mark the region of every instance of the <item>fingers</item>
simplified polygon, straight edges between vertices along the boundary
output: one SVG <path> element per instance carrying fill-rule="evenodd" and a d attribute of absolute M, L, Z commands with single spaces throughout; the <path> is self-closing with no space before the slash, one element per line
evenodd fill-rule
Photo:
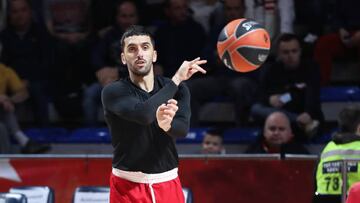
<path fill-rule="evenodd" d="M 158 107 L 157 111 L 157 115 L 163 119 L 171 119 L 175 116 L 178 109 L 177 102 L 175 99 L 171 99 L 169 100 L 168 100 L 167 104 L 163 104 Z"/>
<path fill-rule="evenodd" d="M 205 72 L 207 71 L 202 68 L 197 64 L 193 64 L 192 66 L 191 64 L 191 69 L 193 69 L 197 70 L 194 72 L 198 72 L 198 71 L 204 74 L 207 73 Z M 190 70 L 192 71 L 194 70 Z"/>
<path fill-rule="evenodd" d="M 189 62 L 191 63 L 195 63 L 195 62 L 200 60 L 200 57 L 198 57 L 193 60 Z"/>
<path fill-rule="evenodd" d="M 169 104 L 172 104 L 177 105 L 177 101 L 174 99 L 170 99 L 166 102 Z"/>
<path fill-rule="evenodd" d="M 190 69 L 190 71 L 195 73 L 196 72 L 198 71 L 204 74 L 206 73 L 206 69 L 205 71 L 204 69 L 200 67 L 200 65 L 208 63 L 207 62 L 207 60 L 200 60 L 200 57 L 197 57 L 197 58 L 191 61 L 190 61 L 189 65 Z M 195 71 L 191 69 L 195 69 L 197 71 L 193 72 Z"/>

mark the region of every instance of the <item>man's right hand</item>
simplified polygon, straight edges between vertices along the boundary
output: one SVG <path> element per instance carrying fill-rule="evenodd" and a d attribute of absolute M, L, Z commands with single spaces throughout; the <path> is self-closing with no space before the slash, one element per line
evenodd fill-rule
<path fill-rule="evenodd" d="M 116 80 L 119 78 L 118 71 L 118 69 L 114 67 L 103 67 L 96 72 L 96 76 L 100 84 L 103 86 L 107 85 L 107 84 Z"/>
<path fill-rule="evenodd" d="M 187 80 L 192 77 L 191 76 L 197 72 L 200 72 L 204 74 L 207 72 L 202 68 L 201 69 L 200 65 L 207 63 L 207 60 L 200 60 L 200 57 L 197 58 L 191 61 L 184 61 L 173 77 L 172 79 L 175 84 L 178 85 L 183 81 Z"/>

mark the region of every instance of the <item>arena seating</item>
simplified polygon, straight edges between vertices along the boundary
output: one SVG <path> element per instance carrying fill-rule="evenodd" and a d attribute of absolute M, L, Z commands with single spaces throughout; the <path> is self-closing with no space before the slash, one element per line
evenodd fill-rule
<path fill-rule="evenodd" d="M 27 199 L 25 195 L 17 193 L 0 193 L 0 202 L 9 203 L 27 203 Z"/>
<path fill-rule="evenodd" d="M 28 136 L 36 141 L 44 143 L 106 143 L 110 143 L 111 139 L 109 131 L 107 128 L 79 128 L 71 131 L 64 128 L 28 128 L 25 132 Z M 240 144 L 243 143 L 250 143 L 256 140 L 257 137 L 260 130 L 259 128 L 250 128 L 233 128 L 229 129 L 224 132 L 224 143 Z M 203 136 L 207 128 L 191 128 L 186 138 L 180 139 L 177 140 L 177 143 L 193 143 L 197 144 L 202 142 Z"/>
<path fill-rule="evenodd" d="M 95 203 L 108 203 L 109 201 L 109 195 L 110 189 L 109 187 L 101 186 L 80 186 L 75 189 L 73 200 L 73 203 L 86 203 L 90 202 Z"/>
<path fill-rule="evenodd" d="M 97 144 L 101 143 L 106 144 L 111 144 L 111 138 L 108 130 L 105 126 L 98 128 L 77 128 L 72 130 L 60 127 L 44 128 L 29 128 L 24 131 L 31 138 L 40 143 L 65 144 Z M 336 130 L 336 117 L 340 110 L 345 106 L 350 103 L 360 102 L 360 88 L 356 86 L 338 86 L 334 87 L 325 87 L 321 89 L 321 96 L 322 108 L 325 118 L 325 122 L 333 123 L 325 130 L 323 135 L 315 138 L 311 144 L 323 144 L 328 142 L 331 138 L 332 133 Z M 224 133 L 224 144 L 248 144 L 255 141 L 261 129 L 258 127 L 244 127 L 242 128 L 229 128 Z M 211 111 L 219 111 L 218 113 L 210 112 L 206 113 L 207 121 L 219 122 L 209 117 L 217 115 L 222 114 L 223 119 L 225 115 L 229 115 L 229 112 L 234 113 L 232 105 L 228 99 L 224 98 L 216 98 L 210 106 L 213 104 L 215 105 L 222 104 L 230 108 L 228 114 L 226 110 L 222 112 L 220 107 L 210 107 Z M 200 144 L 203 138 L 204 133 L 207 128 L 192 128 L 185 139 L 177 139 L 177 144 Z M 230 121 L 228 117 L 227 120 L 224 121 Z"/>
<path fill-rule="evenodd" d="M 356 86 L 337 86 L 333 87 L 323 87 L 321 90 L 321 95 L 320 97 L 322 106 L 322 110 L 324 114 L 325 120 L 326 122 L 336 121 L 337 116 L 340 110 L 344 107 L 350 103 L 360 103 L 360 88 Z"/>
<path fill-rule="evenodd" d="M 47 186 L 25 186 L 21 187 L 14 187 L 10 188 L 9 192 L 12 193 L 17 193 L 22 194 L 26 196 L 28 202 L 45 203 L 54 203 L 54 193 L 53 189 Z"/>
<path fill-rule="evenodd" d="M 185 203 L 192 203 L 193 201 L 193 196 L 192 192 L 190 188 L 183 187 L 182 189 L 184 194 L 185 199 Z"/>

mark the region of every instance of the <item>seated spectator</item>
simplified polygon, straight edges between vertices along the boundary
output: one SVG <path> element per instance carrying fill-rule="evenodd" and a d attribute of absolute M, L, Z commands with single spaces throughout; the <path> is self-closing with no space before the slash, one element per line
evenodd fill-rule
<path fill-rule="evenodd" d="M 36 125 L 45 125 L 49 124 L 48 99 L 47 89 L 49 81 L 49 74 L 51 66 L 51 42 L 50 37 L 45 28 L 34 22 L 30 5 L 29 0 L 10 0 L 8 3 L 8 24 L 5 30 L 0 35 L 3 47 L 2 52 L 2 62 L 16 71 L 24 82 L 25 83 L 30 94 L 29 101 Z"/>
<path fill-rule="evenodd" d="M 223 134 L 222 130 L 213 128 L 215 129 L 210 129 L 205 132 L 202 143 L 202 148 L 201 152 L 204 154 L 225 154 L 225 149 L 223 145 Z"/>
<path fill-rule="evenodd" d="M 272 39 L 276 39 L 279 34 L 288 33 L 293 33 L 294 31 L 295 10 L 294 7 L 294 0 L 276 0 L 278 1 L 270 0 L 245 0 L 246 11 L 245 16 L 247 18 L 253 19 L 263 25 L 269 33 Z"/>
<path fill-rule="evenodd" d="M 236 124 L 240 126 L 246 126 L 249 121 L 249 116 L 250 106 L 255 100 L 258 76 L 259 71 L 253 71 L 249 73 L 238 73 L 226 67 L 217 55 L 217 49 L 216 47 L 219 34 L 225 25 L 232 20 L 243 17 L 244 9 L 243 0 L 225 0 L 223 8 L 223 21 L 213 27 L 210 34 L 210 38 L 204 51 L 204 55 L 208 62 L 206 66 L 207 74 L 204 76 L 190 80 L 186 82 L 191 93 L 191 108 L 192 112 L 191 121 L 191 127 L 196 127 L 202 125 L 199 119 L 199 112 L 203 104 L 210 101 L 219 96 L 230 98 L 234 105 L 236 112 Z"/>
<path fill-rule="evenodd" d="M 4 123 L 9 130 L 9 134 L 12 135 L 21 147 L 21 153 L 38 153 L 45 152 L 51 148 L 47 145 L 39 144 L 29 139 L 20 128 L 15 114 L 15 105 L 24 102 L 28 97 L 28 92 L 25 85 L 21 81 L 18 75 L 11 69 L 0 63 L 0 121 Z M 6 133 L 0 135 L 1 136 L 6 136 Z"/>
<path fill-rule="evenodd" d="M 360 201 L 360 182 L 356 182 L 358 183 L 354 183 L 350 188 L 346 202 L 347 203 L 359 203 Z"/>
<path fill-rule="evenodd" d="M 11 146 L 9 138 L 8 131 L 4 123 L 2 122 L 0 122 L 0 154 L 10 154 L 11 152 Z"/>
<path fill-rule="evenodd" d="M 316 42 L 319 36 L 321 36 L 325 30 L 325 28 L 329 28 L 331 23 L 334 19 L 335 2 L 334 0 L 330 1 L 324 0 L 303 0 L 301 1 L 295 1 L 295 10 L 296 22 L 295 22 L 297 26 L 301 26 L 305 30 L 300 32 L 305 36 L 303 39 L 304 42 L 311 45 Z"/>
<path fill-rule="evenodd" d="M 262 69 L 262 75 L 260 81 L 259 95 L 258 102 L 253 105 L 251 109 L 251 114 L 255 121 L 262 123 L 269 114 L 276 111 L 283 111 L 289 117 L 290 121 L 302 130 L 307 137 L 303 140 L 310 139 L 316 134 L 320 124 L 323 120 L 323 116 L 320 104 L 320 82 L 319 69 L 316 63 L 310 60 L 301 57 L 301 51 L 300 42 L 296 35 L 290 34 L 283 34 L 279 39 L 277 43 L 277 60 L 268 62 Z"/>
<path fill-rule="evenodd" d="M 192 0 L 189 5 L 192 11 L 194 20 L 200 24 L 201 24 L 206 33 L 209 34 L 212 21 L 212 14 L 218 9 L 222 7 L 222 3 L 220 1 L 216 0 Z"/>
<path fill-rule="evenodd" d="M 6 18 L 7 10 L 6 12 L 7 8 L 7 1 L 5 0 L 1 0 L 0 5 L 0 31 L 2 31 L 6 25 Z"/>
<path fill-rule="evenodd" d="M 102 87 L 115 80 L 127 75 L 127 69 L 120 61 L 120 40 L 125 30 L 129 27 L 138 23 L 139 19 L 136 5 L 133 1 L 127 0 L 117 2 L 116 9 L 115 24 L 109 28 L 106 31 L 93 48 L 92 59 L 92 63 L 96 72 L 97 82 L 93 83 L 84 90 L 83 107 L 85 119 L 85 124 L 89 126 L 93 126 L 97 124 L 98 109 L 101 105 L 100 99 Z"/>
<path fill-rule="evenodd" d="M 67 121 L 76 119 L 80 119 L 83 113 L 82 109 L 83 93 L 84 86 L 90 84 L 95 78 L 91 64 L 91 47 L 93 46 L 94 38 L 91 31 L 90 9 L 91 5 L 91 0 L 68 0 L 64 1 L 54 0 L 43 1 L 44 16 L 47 29 L 54 38 L 54 64 L 51 70 L 51 92 L 54 105 L 61 118 Z"/>
<path fill-rule="evenodd" d="M 338 116 L 338 125 L 339 131 L 334 134 L 331 141 L 324 148 L 320 156 L 320 160 L 317 166 L 316 173 L 316 195 L 335 195 L 342 196 L 342 178 L 341 167 L 344 159 L 360 159 L 359 151 L 360 147 L 360 105 L 352 104 L 341 110 Z M 347 179 L 347 188 L 350 188 L 355 183 L 360 181 L 360 173 L 359 162 L 348 162 Z"/>
<path fill-rule="evenodd" d="M 155 67 L 156 74 L 162 74 L 167 77 L 172 77 L 178 68 L 184 60 L 189 60 L 200 56 L 205 44 L 206 36 L 205 31 L 199 23 L 195 22 L 190 14 L 188 0 L 165 0 L 164 5 L 164 10 L 166 17 L 165 21 L 158 27 L 154 35 L 157 49 L 158 54 L 159 52 L 157 63 Z"/>
<path fill-rule="evenodd" d="M 354 0 L 349 0 L 347 1 L 336 1 L 336 16 L 333 21 L 336 32 L 332 33 L 326 34 L 320 37 L 316 43 L 314 52 L 316 61 L 319 63 L 321 71 L 321 85 L 329 85 L 331 77 L 332 67 L 333 60 L 338 57 L 343 57 L 351 53 L 355 55 L 358 61 L 360 54 L 360 12 L 357 10 L 360 6 L 360 1 Z"/>
<path fill-rule="evenodd" d="M 260 136 L 258 141 L 254 144 L 249 147 L 246 151 L 246 153 L 269 153 L 292 154 L 307 154 L 309 153 L 305 147 L 295 141 L 295 137 L 291 126 L 289 118 L 283 112 L 277 111 L 270 114 L 267 118 L 265 124 L 263 128 L 263 132 Z"/>

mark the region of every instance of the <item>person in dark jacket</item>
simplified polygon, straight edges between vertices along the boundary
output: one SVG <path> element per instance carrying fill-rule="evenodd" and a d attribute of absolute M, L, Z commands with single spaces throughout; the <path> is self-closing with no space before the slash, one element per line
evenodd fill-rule
<path fill-rule="evenodd" d="M 309 59 L 301 58 L 301 47 L 300 42 L 296 35 L 292 34 L 284 34 L 280 36 L 277 45 L 277 58 L 274 62 L 269 62 L 263 67 L 260 82 L 259 95 L 258 102 L 251 107 L 251 115 L 258 122 L 262 123 L 268 115 L 275 111 L 281 111 L 285 113 L 293 124 L 304 132 L 308 139 L 315 135 L 316 132 L 323 120 L 323 114 L 321 110 L 320 99 L 320 79 L 319 68 L 317 64 Z"/>
<path fill-rule="evenodd" d="M 248 153 L 270 153 L 291 154 L 307 154 L 309 153 L 306 148 L 302 145 L 296 142 L 294 138 L 294 134 L 288 117 L 283 113 L 278 111 L 269 115 L 266 120 L 263 130 L 263 134 L 259 138 L 258 142 L 250 146 L 246 151 Z"/>

